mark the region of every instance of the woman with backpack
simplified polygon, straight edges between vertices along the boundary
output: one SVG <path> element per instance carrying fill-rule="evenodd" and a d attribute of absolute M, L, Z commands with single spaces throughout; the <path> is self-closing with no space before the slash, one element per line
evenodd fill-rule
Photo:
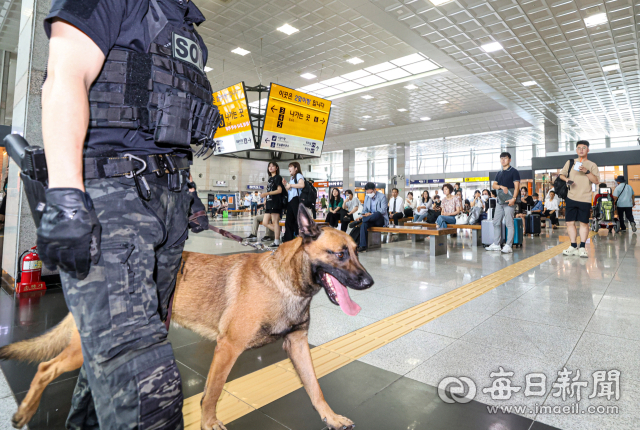
<path fill-rule="evenodd" d="M 305 185 L 305 181 L 304 177 L 301 173 L 301 165 L 297 162 L 291 162 L 288 167 L 291 177 L 288 184 L 283 178 L 282 182 L 288 193 L 288 199 L 286 208 L 285 231 L 283 242 L 286 242 L 294 239 L 298 234 L 298 228 L 297 219 L 298 209 L 300 202 L 300 194 Z"/>
<path fill-rule="evenodd" d="M 261 194 L 261 198 L 266 198 L 264 219 L 263 220 L 263 225 L 274 232 L 275 239 L 272 247 L 278 247 L 280 243 L 280 221 L 283 207 L 282 202 L 283 201 L 282 197 L 284 193 L 282 183 L 283 179 L 280 175 L 279 165 L 274 162 L 270 162 L 268 166 L 268 172 L 269 178 L 266 192 Z"/>

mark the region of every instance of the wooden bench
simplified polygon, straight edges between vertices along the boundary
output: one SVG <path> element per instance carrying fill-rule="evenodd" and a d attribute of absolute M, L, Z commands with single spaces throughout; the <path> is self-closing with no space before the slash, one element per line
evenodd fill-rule
<path fill-rule="evenodd" d="M 234 213 L 239 217 L 241 213 L 246 213 L 250 212 L 250 209 L 238 209 L 234 210 L 228 210 L 228 212 L 229 214 Z"/>
<path fill-rule="evenodd" d="M 368 229 L 367 246 L 370 249 L 381 248 L 381 233 L 395 233 L 412 235 L 414 242 L 422 241 L 428 235 L 430 243 L 430 256 L 447 255 L 447 235 L 455 234 L 458 230 L 454 228 L 446 228 L 426 229 L 421 226 L 415 227 L 408 227 L 372 227 Z"/>
<path fill-rule="evenodd" d="M 398 224 L 399 226 L 403 226 L 408 222 L 414 221 L 412 217 L 404 217 L 406 218 L 402 218 L 398 219 Z M 393 225 L 393 221 L 391 217 L 390 217 L 389 221 L 391 226 L 392 223 Z"/>
<path fill-rule="evenodd" d="M 318 220 L 314 220 L 316 224 L 323 225 L 328 225 L 328 224 L 325 220 L 317 219 Z M 286 221 L 282 220 L 278 222 L 280 226 L 284 226 Z"/>
<path fill-rule="evenodd" d="M 464 225 L 448 224 L 448 228 L 461 229 L 468 229 L 472 230 L 472 246 L 474 247 L 483 245 L 482 243 L 481 226 L 480 224 Z M 405 226 L 417 226 L 431 228 L 437 228 L 437 224 L 433 224 L 421 222 L 417 223 L 413 222 L 405 223 Z"/>

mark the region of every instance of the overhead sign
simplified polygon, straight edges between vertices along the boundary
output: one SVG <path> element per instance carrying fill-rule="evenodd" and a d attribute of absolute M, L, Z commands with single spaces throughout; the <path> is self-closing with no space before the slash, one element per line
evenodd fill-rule
<path fill-rule="evenodd" d="M 268 149 L 290 153 L 320 156 L 321 155 L 330 115 L 331 101 L 317 97 L 272 83 L 270 88 L 260 145 L 260 149 Z"/>
<path fill-rule="evenodd" d="M 342 187 L 343 185 L 343 181 L 318 181 L 314 182 L 314 187 L 318 188 L 329 187 Z"/>
<path fill-rule="evenodd" d="M 222 187 L 227 185 L 226 181 L 216 181 L 215 184 L 215 186 Z"/>
<path fill-rule="evenodd" d="M 360 188 L 364 188 L 368 181 L 356 181 L 355 184 L 355 186 Z M 376 182 L 375 183 L 374 182 L 375 186 L 378 189 L 386 189 L 386 183 Z"/>
<path fill-rule="evenodd" d="M 449 183 L 464 182 L 464 178 L 445 178 L 445 182 Z"/>
<path fill-rule="evenodd" d="M 466 178 L 465 177 L 464 182 L 486 182 L 490 181 L 490 178 L 488 177 L 476 177 L 472 178 Z"/>
<path fill-rule="evenodd" d="M 255 149 L 255 146 L 245 89 L 244 82 L 241 82 L 214 93 L 213 94 L 213 104 L 217 106 L 222 116 L 222 121 L 218 129 L 215 134 L 214 140 L 216 143 L 215 155 Z"/>
<path fill-rule="evenodd" d="M 427 179 L 421 179 L 419 180 L 412 180 L 411 179 L 410 184 L 413 185 L 427 184 Z"/>
<path fill-rule="evenodd" d="M 260 190 L 264 189 L 264 186 L 260 185 L 249 185 L 248 184 L 247 189 L 252 190 Z"/>
<path fill-rule="evenodd" d="M 430 179 L 429 178 L 428 183 L 433 184 L 437 184 L 444 183 L 445 181 L 445 179 L 441 178 L 443 179 Z"/>

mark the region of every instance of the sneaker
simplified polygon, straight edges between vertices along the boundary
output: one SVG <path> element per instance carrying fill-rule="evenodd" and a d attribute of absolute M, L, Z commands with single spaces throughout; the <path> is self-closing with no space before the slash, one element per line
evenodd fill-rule
<path fill-rule="evenodd" d="M 637 231 L 636 224 L 634 221 L 633 223 L 629 223 L 631 224 L 631 228 L 634 233 Z"/>
<path fill-rule="evenodd" d="M 579 247 L 578 253 L 579 257 L 586 258 L 588 258 L 588 254 L 586 250 L 586 248 L 582 247 L 580 249 Z"/>
<path fill-rule="evenodd" d="M 275 239 L 273 238 L 268 236 L 264 236 L 261 240 L 263 242 L 272 241 Z"/>
<path fill-rule="evenodd" d="M 274 243 L 270 245 L 269 244 L 268 249 L 273 250 L 277 250 L 280 245 L 280 243 Z"/>
<path fill-rule="evenodd" d="M 253 234 L 250 234 L 246 239 L 250 240 L 253 239 L 257 238 L 257 236 Z"/>
<path fill-rule="evenodd" d="M 358 253 L 362 252 L 366 252 L 367 251 L 367 247 L 358 246 L 357 251 Z"/>
<path fill-rule="evenodd" d="M 563 253 L 564 256 L 574 256 L 578 254 L 578 249 L 573 247 L 573 246 L 568 247 Z"/>
<path fill-rule="evenodd" d="M 501 252 L 505 254 L 512 253 L 512 247 L 508 245 L 505 244 L 501 250 Z"/>
<path fill-rule="evenodd" d="M 501 251 L 501 247 L 499 245 L 495 244 L 492 244 L 484 249 L 487 251 Z"/>

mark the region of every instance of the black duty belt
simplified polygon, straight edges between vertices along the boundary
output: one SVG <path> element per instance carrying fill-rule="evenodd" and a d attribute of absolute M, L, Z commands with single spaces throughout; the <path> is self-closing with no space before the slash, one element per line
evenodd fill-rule
<path fill-rule="evenodd" d="M 128 153 L 118 157 L 100 157 L 84 159 L 84 179 L 95 179 L 121 177 L 134 178 L 139 196 L 145 200 L 150 200 L 150 189 L 144 175 L 155 174 L 158 178 L 167 175 L 170 190 L 178 192 L 182 189 L 183 178 L 179 171 L 190 169 L 190 161 L 185 157 L 179 157 L 169 154 L 159 154 L 136 156 Z"/>

